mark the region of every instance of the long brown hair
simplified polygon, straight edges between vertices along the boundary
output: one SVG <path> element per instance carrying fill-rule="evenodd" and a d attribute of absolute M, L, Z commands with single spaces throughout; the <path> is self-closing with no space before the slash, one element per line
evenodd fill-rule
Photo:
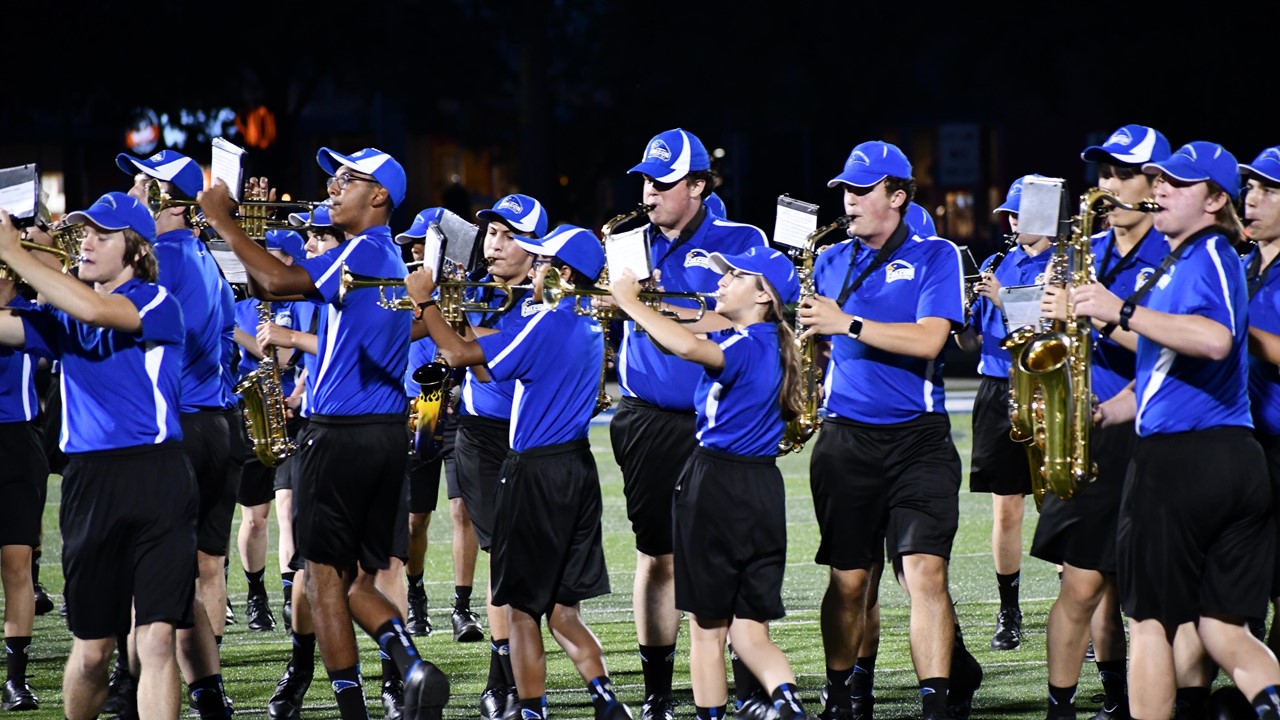
<path fill-rule="evenodd" d="M 133 267 L 134 277 L 145 282 L 154 283 L 158 278 L 158 263 L 150 243 L 143 237 L 131 229 L 127 228 L 124 231 L 124 265 Z"/>
<path fill-rule="evenodd" d="M 801 359 L 796 346 L 794 329 L 780 300 L 777 292 L 769 282 L 760 276 L 756 276 L 757 288 L 765 290 L 769 293 L 771 300 L 764 319 L 776 323 L 778 330 L 779 355 L 782 369 L 782 380 L 778 401 L 784 423 L 788 422 L 798 417 L 804 410 L 804 402 L 801 373 Z"/>
<path fill-rule="evenodd" d="M 1231 198 L 1221 186 L 1212 181 L 1206 181 L 1209 197 L 1213 198 L 1220 194 L 1226 195 L 1227 202 L 1214 214 L 1214 224 L 1227 238 L 1233 247 L 1240 248 L 1246 241 L 1244 227 Z"/>

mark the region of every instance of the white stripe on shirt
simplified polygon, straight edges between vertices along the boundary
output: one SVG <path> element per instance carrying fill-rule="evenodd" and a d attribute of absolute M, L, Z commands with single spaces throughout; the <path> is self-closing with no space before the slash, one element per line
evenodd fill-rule
<path fill-rule="evenodd" d="M 168 407 L 159 384 L 159 375 L 164 356 L 165 349 L 164 345 L 153 343 L 147 343 L 145 354 L 145 367 L 147 375 L 151 381 L 156 410 L 156 419 L 158 432 L 154 444 L 159 444 L 167 439 L 167 426 L 166 419 L 168 411 Z"/>

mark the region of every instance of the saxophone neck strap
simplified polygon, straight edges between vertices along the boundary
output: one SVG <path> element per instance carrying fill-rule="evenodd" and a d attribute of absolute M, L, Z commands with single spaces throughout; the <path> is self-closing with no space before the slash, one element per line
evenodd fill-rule
<path fill-rule="evenodd" d="M 852 273 L 856 257 L 856 246 L 852 248 L 848 267 L 841 292 L 836 301 L 838 306 L 842 307 L 851 295 L 858 290 L 870 274 L 886 263 L 891 257 L 905 242 L 910 233 L 906 221 L 900 221 L 898 226 L 885 243 L 881 246 L 872 260 L 853 283 L 849 284 L 849 279 Z"/>

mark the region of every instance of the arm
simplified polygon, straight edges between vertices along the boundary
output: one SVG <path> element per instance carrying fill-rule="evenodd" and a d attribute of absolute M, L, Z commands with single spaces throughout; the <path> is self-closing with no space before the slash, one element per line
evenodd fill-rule
<path fill-rule="evenodd" d="M 21 347 L 25 345 L 25 330 L 24 325 L 20 318 L 12 312 L 7 310 L 0 310 L 0 345 L 16 347 Z"/>
<path fill-rule="evenodd" d="M 1248 348 L 1250 353 L 1272 364 L 1280 364 L 1280 336 L 1251 326 L 1248 331 Z"/>
<path fill-rule="evenodd" d="M 717 343 L 698 336 L 674 320 L 655 311 L 638 298 L 640 288 L 633 272 L 626 270 L 621 277 L 611 281 L 611 293 L 618 306 L 650 334 L 654 342 L 680 358 L 697 363 L 712 371 L 724 368 L 724 353 Z"/>
<path fill-rule="evenodd" d="M 1224 324 L 1196 314 L 1170 314 L 1137 305 L 1129 321 L 1129 326 L 1132 331 L 1182 355 L 1220 361 L 1228 357 L 1234 341 L 1231 331 Z M 1123 301 L 1098 283 L 1075 287 L 1070 294 L 1077 313 L 1110 323 L 1118 323 Z"/>
<path fill-rule="evenodd" d="M 1101 427 L 1108 427 L 1134 421 L 1136 414 L 1136 396 L 1134 390 L 1135 384 L 1132 380 L 1127 386 L 1110 399 L 1098 405 L 1094 413 L 1094 423 Z"/>
<path fill-rule="evenodd" d="M 872 347 L 888 352 L 905 356 L 928 360 L 936 358 L 943 348 L 951 330 L 951 321 L 941 317 L 922 317 L 913 323 L 885 323 L 865 319 L 858 340 Z M 801 323 L 807 327 L 802 339 L 814 334 L 834 336 L 846 335 L 854 316 L 844 312 L 832 299 L 821 296 L 815 296 L 802 302 L 799 312 Z"/>
<path fill-rule="evenodd" d="M 262 359 L 262 353 L 259 348 L 257 338 L 238 327 L 234 329 L 234 339 L 237 344 L 246 351 L 258 359 Z"/>
<path fill-rule="evenodd" d="M 304 269 L 295 265 L 286 265 L 248 237 L 231 215 L 235 205 L 224 182 L 217 180 L 212 187 L 201 192 L 198 197 L 202 211 L 210 225 L 226 241 L 245 267 L 251 292 L 257 297 L 268 300 L 278 300 L 304 296 L 315 297 L 317 293 L 312 279 Z"/>
<path fill-rule="evenodd" d="M 292 349 L 297 349 L 313 355 L 317 354 L 318 340 L 316 335 L 309 333 L 282 327 L 274 323 L 266 323 L 258 327 L 258 335 L 254 340 L 261 357 L 261 349 L 267 345 L 273 345 L 281 349 L 289 349 L 290 352 L 279 354 L 278 359 L 279 363 L 287 363 L 292 354 Z"/>
<path fill-rule="evenodd" d="M 486 382 L 490 379 L 483 367 L 486 361 L 482 348 L 475 340 L 461 337 L 445 319 L 436 305 L 431 305 L 419 314 L 415 311 L 416 316 L 411 327 L 411 339 L 418 339 L 429 335 L 436 344 L 439 353 L 451 367 L 472 367 L 477 379 Z M 429 301 L 434 293 L 435 285 L 432 269 L 423 266 L 411 273 L 406 279 L 406 289 L 415 304 Z"/>

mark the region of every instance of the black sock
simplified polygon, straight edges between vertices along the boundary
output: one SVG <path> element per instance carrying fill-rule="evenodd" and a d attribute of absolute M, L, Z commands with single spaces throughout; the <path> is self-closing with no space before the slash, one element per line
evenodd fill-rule
<path fill-rule="evenodd" d="M 500 688 L 504 690 L 510 686 L 503 670 L 502 659 L 503 654 L 509 656 L 509 641 L 505 639 L 491 639 L 491 651 L 489 672 L 486 689 Z"/>
<path fill-rule="evenodd" d="M 470 605 L 472 593 L 472 586 L 455 586 L 454 591 L 454 608 L 460 610 L 470 610 Z"/>
<path fill-rule="evenodd" d="M 215 642 L 218 649 L 220 650 L 223 642 L 223 636 L 215 636 Z"/>
<path fill-rule="evenodd" d="M 374 635 L 382 651 L 392 659 L 401 672 L 401 677 L 407 677 L 410 668 L 421 659 L 403 623 L 399 618 L 394 617 L 379 628 Z"/>
<path fill-rule="evenodd" d="M 313 668 L 315 660 L 316 634 L 299 634 L 295 632 L 293 636 L 292 655 L 290 662 L 295 668 L 302 668 L 309 669 Z"/>
<path fill-rule="evenodd" d="M 1259 720 L 1273 720 L 1280 716 L 1280 686 L 1273 685 L 1265 688 L 1253 698 L 1252 703 Z"/>
<path fill-rule="evenodd" d="M 671 696 L 674 665 L 675 644 L 662 646 L 639 645 L 639 649 L 646 696 L 653 695 Z"/>
<path fill-rule="evenodd" d="M 423 574 L 413 575 L 406 574 L 408 588 L 411 592 L 415 591 L 425 593 L 425 589 L 423 583 Z"/>
<path fill-rule="evenodd" d="M 829 715 L 838 716 L 840 710 L 850 708 L 850 683 L 854 670 L 850 669 L 840 670 L 826 667 L 827 692 L 826 709 Z"/>
<path fill-rule="evenodd" d="M 1069 687 L 1058 687 L 1051 684 L 1048 687 L 1048 693 L 1049 709 L 1051 713 L 1056 709 L 1064 710 L 1067 709 L 1074 709 L 1074 701 L 1076 694 L 1077 686 L 1073 685 Z"/>
<path fill-rule="evenodd" d="M 296 572 L 291 570 L 290 572 L 281 573 L 282 591 L 284 601 L 287 605 L 292 602 L 292 589 Z"/>
<path fill-rule="evenodd" d="M 1002 610 L 1019 608 L 1019 593 L 1020 571 L 1015 571 L 1014 573 L 1005 575 L 997 573 L 997 578 L 1000 600 L 1000 606 Z"/>
<path fill-rule="evenodd" d="M 266 597 L 266 592 L 264 579 L 265 573 L 265 569 L 254 572 L 245 571 L 245 576 L 248 583 L 248 595 L 251 597 Z"/>
<path fill-rule="evenodd" d="M 612 704 L 617 702 L 617 698 L 608 676 L 600 676 L 590 681 L 587 687 L 594 707 L 598 715 L 603 712 Z"/>
<path fill-rule="evenodd" d="M 363 680 L 358 665 L 352 667 L 328 672 L 328 676 L 335 695 L 342 720 L 368 720 L 368 715 L 363 688 Z"/>
<path fill-rule="evenodd" d="M 1178 715 L 1186 713 L 1193 717 L 1207 717 L 1210 692 L 1209 687 L 1188 687 L 1176 689 L 1175 708 Z"/>
<path fill-rule="evenodd" d="M 504 640 L 502 650 L 499 654 L 500 665 L 504 678 L 505 686 L 510 689 L 514 689 L 516 686 L 510 651 L 510 640 Z M 545 694 L 543 700 L 545 704 Z"/>
<path fill-rule="evenodd" d="M 545 710 L 545 696 L 540 698 L 528 699 L 520 698 L 519 702 L 519 706 L 521 710 L 521 716 L 522 720 L 530 720 L 534 718 L 544 719 L 546 717 Z"/>
<path fill-rule="evenodd" d="M 198 705 L 201 718 L 210 712 L 217 713 L 216 717 L 225 717 L 225 699 L 221 674 L 214 674 L 191 682 L 188 686 L 188 695 L 193 705 Z M 211 696 L 214 698 L 209 700 L 203 699 Z"/>
<path fill-rule="evenodd" d="M 116 665 L 119 672 L 132 677 L 131 673 L 127 648 L 128 634 L 121 634 L 116 637 L 117 643 L 117 648 Z"/>
<path fill-rule="evenodd" d="M 727 709 L 725 705 L 715 707 L 708 707 L 696 706 L 695 710 L 696 714 L 695 716 L 697 720 L 724 720 L 727 716 Z"/>
<path fill-rule="evenodd" d="M 927 716 L 932 713 L 946 717 L 946 705 L 949 686 L 948 678 L 940 677 L 926 679 L 919 681 L 920 692 L 922 702 L 923 714 Z"/>
<path fill-rule="evenodd" d="M 858 658 L 853 669 L 849 682 L 850 693 L 851 697 L 873 697 L 874 671 L 877 656 L 873 655 Z"/>
<path fill-rule="evenodd" d="M 782 683 L 770 694 L 774 706 L 778 711 L 779 720 L 792 720 L 796 718 L 805 718 L 805 713 L 798 689 L 793 683 Z"/>
<path fill-rule="evenodd" d="M 1105 708 L 1113 708 L 1126 701 L 1127 695 L 1126 661 L 1122 659 L 1109 661 L 1098 661 L 1096 665 L 1105 696 Z"/>
<path fill-rule="evenodd" d="M 20 684 L 25 682 L 29 654 L 31 646 L 31 637 L 14 636 L 5 638 L 6 661 L 7 671 L 7 679 L 16 681 Z"/>
<path fill-rule="evenodd" d="M 736 698 L 739 704 L 744 702 L 759 690 L 763 690 L 759 681 L 733 650 L 731 644 L 728 648 L 730 656 Z M 671 650 L 674 654 L 674 645 Z"/>
<path fill-rule="evenodd" d="M 380 651 L 380 655 L 382 678 L 383 683 L 389 680 L 396 680 L 403 679 L 394 661 L 384 652 Z"/>

